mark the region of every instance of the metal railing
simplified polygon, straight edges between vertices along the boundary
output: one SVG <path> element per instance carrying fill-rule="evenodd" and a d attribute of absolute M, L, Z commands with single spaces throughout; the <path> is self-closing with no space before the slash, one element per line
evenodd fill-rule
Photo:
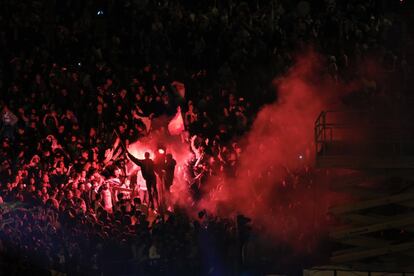
<path fill-rule="evenodd" d="M 378 119 L 372 114 L 366 111 L 322 111 L 316 119 L 314 129 L 314 137 L 317 157 L 341 155 L 346 155 L 347 151 L 340 153 L 331 151 L 332 145 L 349 144 L 353 143 L 354 146 L 367 149 L 372 149 L 371 152 L 379 152 L 389 150 L 389 152 L 396 156 L 407 156 L 414 157 L 414 120 L 403 118 L 391 118 L 387 117 Z M 356 153 L 352 151 L 352 154 L 370 155 L 361 151 Z M 357 139 L 353 139 L 360 134 L 364 134 Z M 351 151 L 347 153 L 351 154 Z"/>

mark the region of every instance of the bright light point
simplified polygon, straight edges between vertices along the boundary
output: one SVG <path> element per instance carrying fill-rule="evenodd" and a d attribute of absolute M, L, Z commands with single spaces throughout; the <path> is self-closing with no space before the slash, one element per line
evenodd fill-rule
<path fill-rule="evenodd" d="M 164 154 L 165 152 L 165 150 L 160 148 L 159 150 L 158 148 L 158 152 L 161 154 Z"/>
<path fill-rule="evenodd" d="M 303 159 L 303 155 L 299 155 L 299 159 Z"/>

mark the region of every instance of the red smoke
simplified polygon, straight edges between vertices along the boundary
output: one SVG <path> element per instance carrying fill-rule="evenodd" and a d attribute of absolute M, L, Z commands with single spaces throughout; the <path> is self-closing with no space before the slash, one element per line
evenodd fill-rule
<path fill-rule="evenodd" d="M 183 207 L 187 207 L 190 214 L 203 208 L 219 216 L 233 216 L 240 213 L 252 218 L 254 227 L 259 228 L 262 234 L 271 237 L 273 241 L 287 242 L 294 248 L 301 252 L 312 250 L 321 236 L 328 228 L 327 210 L 332 203 L 344 200 L 344 196 L 333 193 L 328 189 L 330 176 L 326 171 L 314 169 L 315 150 L 314 139 L 314 122 L 321 111 L 340 106 L 340 97 L 356 88 L 358 84 L 339 85 L 327 73 L 328 64 L 316 52 L 310 51 L 305 54 L 297 57 L 295 65 L 283 76 L 274 80 L 274 85 L 278 92 L 278 102 L 262 107 L 250 130 L 239 143 L 245 145 L 238 166 L 238 176 L 234 179 L 225 179 L 221 189 L 212 196 L 205 196 L 200 202 L 197 210 L 189 205 L 187 189 L 183 174 L 183 168 L 192 155 L 187 144 L 181 142 L 179 138 L 169 136 L 165 134 L 157 134 L 130 146 L 131 152 L 141 159 L 146 148 L 156 150 L 160 142 L 174 155 L 178 164 L 173 191 L 174 199 Z M 211 178 L 208 185 L 216 187 L 218 183 L 223 183 L 222 178 Z"/>
<path fill-rule="evenodd" d="M 253 224 L 275 239 L 290 243 L 295 248 L 302 250 L 313 246 L 312 242 L 316 233 L 326 230 L 327 219 L 326 214 L 331 201 L 337 200 L 337 196 L 327 190 L 327 176 L 322 172 L 314 169 L 314 122 L 321 111 L 337 104 L 340 95 L 349 89 L 340 87 L 325 72 L 326 66 L 323 59 L 311 51 L 305 55 L 297 57 L 296 63 L 285 76 L 274 80 L 278 93 L 278 101 L 261 109 L 256 118 L 251 129 L 242 142 L 245 146 L 238 168 L 238 177 L 234 179 L 228 179 L 219 194 L 213 199 L 206 199 L 202 202 L 201 206 L 220 215 L 232 215 L 240 213 L 252 218 Z M 305 241 L 311 243 L 305 246 Z"/>

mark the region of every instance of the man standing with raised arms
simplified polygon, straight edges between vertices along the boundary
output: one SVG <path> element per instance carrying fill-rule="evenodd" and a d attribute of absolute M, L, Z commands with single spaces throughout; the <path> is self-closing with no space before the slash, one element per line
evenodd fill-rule
<path fill-rule="evenodd" d="M 146 157 L 142 160 L 135 157 L 129 152 L 127 150 L 127 154 L 130 160 L 140 167 L 143 178 L 145 179 L 148 193 L 149 201 L 149 207 L 154 208 L 154 200 L 158 202 L 158 196 L 156 184 L 156 177 L 154 169 L 154 163 L 152 159 L 150 159 L 150 154 L 149 152 L 145 152 L 144 156 Z"/>

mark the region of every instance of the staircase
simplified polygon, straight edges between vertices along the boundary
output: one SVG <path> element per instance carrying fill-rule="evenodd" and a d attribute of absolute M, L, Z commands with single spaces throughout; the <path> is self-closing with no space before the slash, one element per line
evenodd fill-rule
<path fill-rule="evenodd" d="M 379 116 L 365 112 L 351 112 L 325 111 L 316 119 L 315 127 L 316 163 L 318 167 L 329 169 L 334 172 L 338 169 L 347 169 L 352 172 L 333 181 L 331 186 L 336 192 L 345 193 L 352 198 L 352 202 L 344 205 L 333 206 L 330 211 L 338 222 L 337 227 L 331 231 L 330 236 L 333 248 L 330 260 L 332 264 L 372 271 L 414 271 L 414 121 L 411 116 L 400 113 L 395 116 Z"/>

